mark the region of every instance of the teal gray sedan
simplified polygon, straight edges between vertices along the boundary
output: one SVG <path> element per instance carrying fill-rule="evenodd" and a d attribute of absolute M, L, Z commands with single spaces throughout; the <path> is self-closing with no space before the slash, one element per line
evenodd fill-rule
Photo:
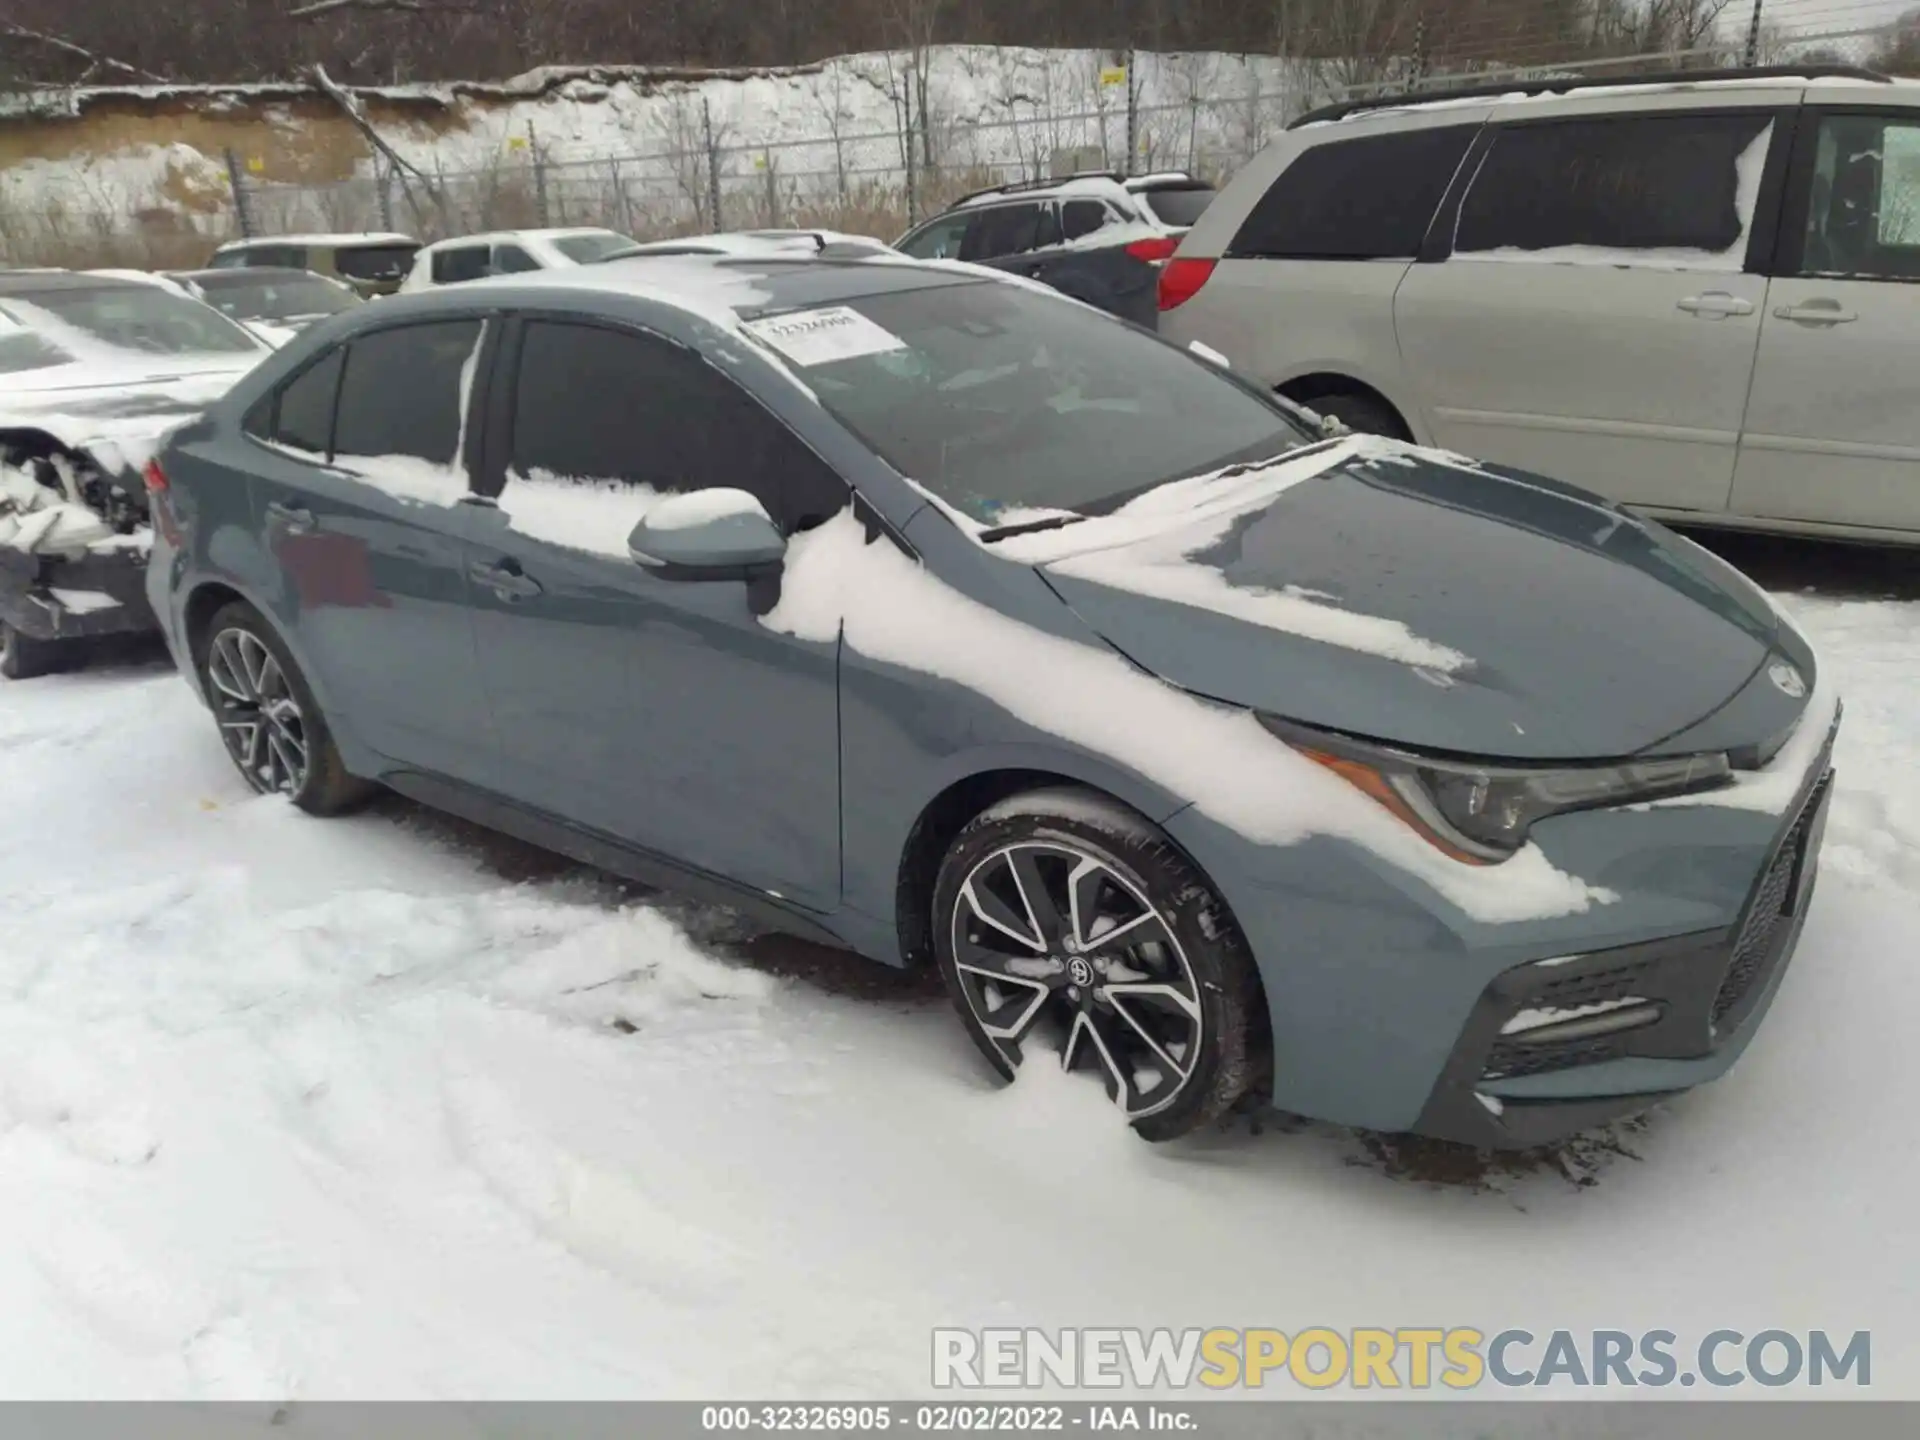
<path fill-rule="evenodd" d="M 1495 1146 L 1532 1145 L 1639 1110 L 1725 1072 L 1778 995 L 1813 889 L 1840 699 L 1808 641 L 1742 576 L 1688 542 L 1582 490 L 1453 455 L 1342 432 L 1193 353 L 1037 287 L 964 266 L 915 263 L 832 246 L 795 258 L 643 257 L 390 299 L 316 324 L 171 439 L 147 472 L 157 532 L 147 586 L 176 659 L 248 783 L 323 816 L 384 787 L 618 872 L 731 906 L 893 966 L 937 965 L 968 1035 L 1000 1076 L 1043 1062 L 1087 1074 L 1143 1137 L 1164 1140 L 1262 1103 L 1323 1120 Z"/>

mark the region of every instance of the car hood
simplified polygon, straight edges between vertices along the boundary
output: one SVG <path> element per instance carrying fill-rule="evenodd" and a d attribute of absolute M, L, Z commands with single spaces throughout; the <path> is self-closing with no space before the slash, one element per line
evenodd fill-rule
<path fill-rule="evenodd" d="M 1143 668 L 1199 694 L 1317 726 L 1419 749 L 1515 760 L 1582 759 L 1653 753 L 1701 737 L 1703 720 L 1728 707 L 1772 734 L 1790 726 L 1804 699 L 1769 685 L 1772 703 L 1731 707 L 1781 646 L 1780 619 L 1764 595 L 1692 544 L 1574 487 L 1374 437 L 1346 436 L 1270 462 L 1162 486 L 1112 514 L 1002 541 L 994 549 L 1037 565 L 1053 589 L 1101 636 Z"/>
<path fill-rule="evenodd" d="M 268 352 L 234 357 L 183 357 L 173 366 L 72 364 L 10 377 L 0 400 L 0 429 L 38 430 L 48 434 L 64 446 L 91 454 L 105 469 L 138 468 L 160 437 L 222 396 Z"/>

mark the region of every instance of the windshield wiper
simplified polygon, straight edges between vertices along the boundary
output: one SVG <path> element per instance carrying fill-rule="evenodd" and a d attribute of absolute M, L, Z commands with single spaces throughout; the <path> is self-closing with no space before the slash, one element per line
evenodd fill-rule
<path fill-rule="evenodd" d="M 1055 529 L 1086 519 L 1086 515 L 1070 514 L 1049 517 L 1023 522 L 993 527 L 979 532 L 976 538 L 983 543 L 991 543 L 1017 535 Z"/>

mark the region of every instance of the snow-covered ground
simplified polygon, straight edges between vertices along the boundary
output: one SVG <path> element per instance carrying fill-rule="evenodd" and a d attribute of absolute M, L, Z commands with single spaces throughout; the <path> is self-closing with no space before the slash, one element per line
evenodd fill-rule
<path fill-rule="evenodd" d="M 153 661 L 0 688 L 0 1305 L 0 1396 L 19 1397 L 552 1397 L 913 1394 L 928 1389 L 929 1328 L 939 1325 L 1463 1325 L 1531 1328 L 1872 1330 L 1874 1393 L 1920 1395 L 1920 1230 L 1910 1223 L 1920 1159 L 1911 1137 L 1920 1055 L 1908 1039 L 1920 989 L 1920 604 L 1787 596 L 1844 680 L 1849 707 L 1822 884 L 1799 956 L 1764 1030 L 1732 1076 L 1604 1142 L 1575 1147 L 1551 1165 L 1442 1185 L 1406 1156 L 1345 1132 L 1239 1132 L 1156 1149 L 1124 1132 L 1092 1081 L 1043 1069 L 995 1089 L 942 1002 L 850 959 L 810 957 L 829 986 L 743 964 L 723 916 L 643 905 L 614 885 L 391 804 L 350 820 L 316 821 L 245 791 L 183 682 Z M 755 947 L 797 965 L 801 946 Z"/>

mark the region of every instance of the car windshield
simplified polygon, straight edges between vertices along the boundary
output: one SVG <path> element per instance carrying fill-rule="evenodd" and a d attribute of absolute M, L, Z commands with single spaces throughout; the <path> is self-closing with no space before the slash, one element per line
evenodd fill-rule
<path fill-rule="evenodd" d="M 552 241 L 553 247 L 569 260 L 579 264 L 592 263 L 634 246 L 635 242 L 628 237 L 608 231 L 556 237 Z"/>
<path fill-rule="evenodd" d="M 76 332 L 116 348 L 150 354 L 240 354 L 260 351 L 260 342 L 207 305 L 157 285 L 123 284 L 110 286 L 40 289 L 27 296 L 0 297 L 0 312 L 27 329 L 45 328 L 38 317 L 47 316 Z"/>
<path fill-rule="evenodd" d="M 1190 227 L 1197 222 L 1217 193 L 1208 187 L 1176 187 L 1143 191 L 1139 196 L 1147 204 L 1163 224 L 1176 227 Z"/>
<path fill-rule="evenodd" d="M 823 404 L 898 470 L 964 514 L 988 525 L 1019 523 L 1021 511 L 1099 513 L 1161 483 L 1242 461 L 1268 458 L 1314 440 L 1276 408 L 1197 358 L 1092 310 L 1011 284 L 986 282 L 889 292 L 850 300 L 845 307 L 772 317 L 755 328 L 792 358 Z M 837 314 L 858 338 L 826 343 L 804 336 L 810 317 L 832 325 Z"/>
<path fill-rule="evenodd" d="M 232 319 L 276 322 L 336 314 L 362 303 L 357 295 L 348 288 L 313 275 L 266 278 L 242 271 L 227 275 L 203 277 L 196 283 L 209 304 Z"/>

